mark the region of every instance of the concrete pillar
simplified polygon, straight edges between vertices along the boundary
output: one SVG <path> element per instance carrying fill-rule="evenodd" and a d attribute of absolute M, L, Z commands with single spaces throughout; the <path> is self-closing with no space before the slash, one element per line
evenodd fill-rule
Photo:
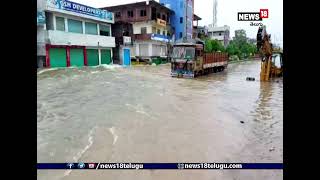
<path fill-rule="evenodd" d="M 84 65 L 87 66 L 88 66 L 87 55 L 86 47 L 83 48 L 84 61 Z"/>
<path fill-rule="evenodd" d="M 113 50 L 114 49 L 110 48 L 111 54 L 111 59 L 112 63 L 110 64 L 113 64 Z"/>
<path fill-rule="evenodd" d="M 57 30 L 56 25 L 56 16 L 53 14 L 52 18 L 53 16 L 53 27 L 54 25 L 53 30 Z"/>
<path fill-rule="evenodd" d="M 101 49 L 99 47 L 98 51 L 99 61 L 99 65 L 101 65 Z"/>
<path fill-rule="evenodd" d="M 100 26 L 97 22 L 97 29 L 98 33 L 97 31 L 98 35 L 100 35 Z"/>
<path fill-rule="evenodd" d="M 47 45 L 45 46 L 46 50 L 46 67 L 50 68 L 50 62 L 49 49 L 49 45 Z"/>
<path fill-rule="evenodd" d="M 149 51 L 148 54 L 150 56 L 152 56 L 152 43 L 148 43 L 148 48 L 149 46 L 148 51 Z"/>
<path fill-rule="evenodd" d="M 67 64 L 67 68 L 68 67 L 71 65 L 70 62 L 70 48 L 68 45 L 66 48 Z"/>
<path fill-rule="evenodd" d="M 137 43 L 134 45 L 136 46 L 135 51 L 136 49 L 136 56 L 140 56 L 139 51 L 139 44 Z"/>
<path fill-rule="evenodd" d="M 110 38 L 112 35 L 112 30 L 111 25 L 108 24 L 107 26 L 109 26 L 110 30 Z"/>
<path fill-rule="evenodd" d="M 68 25 L 67 18 L 64 18 L 65 22 L 65 32 L 68 32 Z"/>
<path fill-rule="evenodd" d="M 81 20 L 83 29 L 83 34 L 85 34 L 85 23 L 86 22 L 82 21 Z"/>

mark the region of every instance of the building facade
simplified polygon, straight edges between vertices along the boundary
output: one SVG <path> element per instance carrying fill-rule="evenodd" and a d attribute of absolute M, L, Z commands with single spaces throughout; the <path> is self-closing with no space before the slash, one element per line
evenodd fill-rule
<path fill-rule="evenodd" d="M 193 33 L 192 37 L 193 39 L 198 38 L 200 38 L 200 35 L 202 34 L 201 30 L 203 29 L 199 26 L 198 25 L 198 21 L 203 19 L 198 16 L 194 14 L 193 17 Z"/>
<path fill-rule="evenodd" d="M 132 26 L 132 32 L 129 31 L 128 34 L 131 38 L 132 42 L 132 46 L 130 46 L 130 53 L 132 58 L 140 59 L 149 60 L 154 57 L 167 57 L 167 48 L 168 44 L 171 39 L 172 30 L 170 22 L 170 17 L 174 12 L 162 5 L 155 1 L 145 1 L 141 2 L 101 8 L 113 12 L 115 15 L 115 22 L 121 24 L 130 23 Z M 121 41 L 121 33 L 123 33 L 122 28 L 114 30 L 119 31 L 117 34 Z"/>
<path fill-rule="evenodd" d="M 226 25 L 221 27 L 213 27 L 213 26 L 211 23 L 208 28 L 208 35 L 211 39 L 215 39 L 219 41 L 223 45 L 226 47 L 229 43 L 230 35 L 230 27 Z"/>
<path fill-rule="evenodd" d="M 133 36 L 133 28 L 131 23 L 118 21 L 112 26 L 112 34 L 115 38 L 116 46 L 113 50 L 113 58 L 114 64 L 130 65 L 131 63 L 131 56 L 132 54 L 131 49 L 133 46 L 133 42 L 131 37 Z"/>
<path fill-rule="evenodd" d="M 40 68 L 44 67 L 45 65 L 46 54 L 45 47 L 46 24 L 45 11 L 46 1 L 44 0 L 37 0 L 37 67 Z"/>
<path fill-rule="evenodd" d="M 193 32 L 193 28 L 194 0 L 159 0 L 160 3 L 176 12 L 175 13 L 171 18 L 170 17 L 172 25 L 174 28 L 174 34 L 175 40 L 178 40 L 183 38 L 192 39 Z"/>
<path fill-rule="evenodd" d="M 112 35 L 111 25 L 114 23 L 114 14 L 104 10 L 94 8 L 66 0 L 37 0 L 43 9 L 37 10 L 45 13 L 45 24 L 42 26 L 38 26 L 38 57 L 45 57 L 44 62 L 39 63 L 46 67 L 92 66 L 96 66 L 102 64 L 112 64 L 112 50 L 115 46 L 115 39 Z"/>

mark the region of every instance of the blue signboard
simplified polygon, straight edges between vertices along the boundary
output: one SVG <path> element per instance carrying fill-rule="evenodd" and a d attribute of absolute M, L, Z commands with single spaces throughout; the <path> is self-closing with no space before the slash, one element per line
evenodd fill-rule
<path fill-rule="evenodd" d="M 152 34 L 151 37 L 152 40 L 156 40 L 160 41 L 169 42 L 170 40 L 171 39 L 167 36 L 158 34 Z"/>
<path fill-rule="evenodd" d="M 45 24 L 45 12 L 41 11 L 37 11 L 37 23 L 38 25 L 42 25 Z"/>
<path fill-rule="evenodd" d="M 108 11 L 91 7 L 87 6 L 81 4 L 66 0 L 47 0 L 47 3 L 48 7 L 74 12 L 83 14 L 91 16 L 98 18 L 112 21 L 113 19 L 113 13 Z"/>

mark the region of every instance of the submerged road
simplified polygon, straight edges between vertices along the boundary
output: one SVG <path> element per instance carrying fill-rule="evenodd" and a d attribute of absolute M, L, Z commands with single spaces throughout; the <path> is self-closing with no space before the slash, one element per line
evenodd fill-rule
<path fill-rule="evenodd" d="M 37 73 L 37 109 L 38 113 L 37 122 L 37 148 L 38 162 L 245 162 L 249 163 L 260 162 L 283 162 L 283 115 L 283 84 L 281 79 L 276 82 L 259 82 L 260 61 L 249 61 L 229 65 L 226 71 L 193 79 L 182 79 L 170 78 L 170 65 L 150 66 L 137 66 L 129 68 L 124 68 L 115 66 L 81 69 L 70 68 L 62 70 L 52 70 Z M 129 179 L 166 179 L 183 180 L 187 179 L 218 180 L 222 179 L 235 180 L 279 180 L 283 178 L 283 170 L 185 170 L 181 171 L 167 170 L 108 170 L 92 171 L 38 170 L 38 180 L 46 180 Z M 257 81 L 245 81 L 248 76 L 255 77 Z"/>

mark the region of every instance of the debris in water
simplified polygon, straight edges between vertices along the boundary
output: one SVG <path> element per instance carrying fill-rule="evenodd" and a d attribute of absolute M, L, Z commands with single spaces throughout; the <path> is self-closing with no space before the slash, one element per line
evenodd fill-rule
<path fill-rule="evenodd" d="M 249 81 L 255 81 L 255 78 L 253 77 L 247 77 L 246 80 Z"/>
<path fill-rule="evenodd" d="M 240 121 L 240 123 L 244 123 L 244 121 Z"/>
<path fill-rule="evenodd" d="M 275 147 L 273 147 L 269 149 L 269 153 L 270 152 L 275 150 Z"/>

